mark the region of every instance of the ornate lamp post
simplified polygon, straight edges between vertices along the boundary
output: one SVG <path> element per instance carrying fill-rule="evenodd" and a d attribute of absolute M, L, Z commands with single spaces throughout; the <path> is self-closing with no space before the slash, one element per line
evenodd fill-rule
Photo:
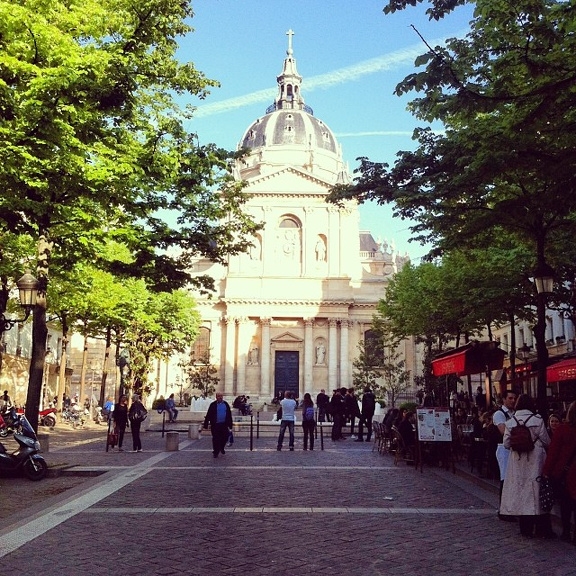
<path fill-rule="evenodd" d="M 15 324 L 25 322 L 28 318 L 32 310 L 36 303 L 38 288 L 38 281 L 33 275 L 28 272 L 26 272 L 16 283 L 19 290 L 20 305 L 25 309 L 25 316 L 21 319 L 12 319 L 6 318 L 4 314 L 0 314 L 0 332 L 9 331 Z"/>
<path fill-rule="evenodd" d="M 537 322 L 534 328 L 534 333 L 536 341 L 537 367 L 537 403 L 540 414 L 546 419 L 548 412 L 547 387 L 546 372 L 548 361 L 548 352 L 545 339 L 546 323 L 546 296 L 553 293 L 554 271 L 544 260 L 537 267 L 534 273 L 534 282 L 537 293 Z"/>

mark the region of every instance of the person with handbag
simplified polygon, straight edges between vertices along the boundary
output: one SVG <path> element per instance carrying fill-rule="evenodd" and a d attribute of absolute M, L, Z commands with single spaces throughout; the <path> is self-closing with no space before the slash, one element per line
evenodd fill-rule
<path fill-rule="evenodd" d="M 543 476 L 551 478 L 560 506 L 562 528 L 561 539 L 565 541 L 571 541 L 576 545 L 576 527 L 571 535 L 571 520 L 574 515 L 576 523 L 576 401 L 570 404 L 565 421 L 554 431 L 542 472 Z"/>
<path fill-rule="evenodd" d="M 134 394 L 132 397 L 132 402 L 128 414 L 133 441 L 133 452 L 142 452 L 142 446 L 140 436 L 140 430 L 142 422 L 147 418 L 147 411 L 142 403 L 138 394 Z"/>

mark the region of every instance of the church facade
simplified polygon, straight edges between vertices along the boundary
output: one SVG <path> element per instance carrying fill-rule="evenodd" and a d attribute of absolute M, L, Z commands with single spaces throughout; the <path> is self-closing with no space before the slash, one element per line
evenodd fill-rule
<path fill-rule="evenodd" d="M 246 393 L 253 400 L 268 402 L 280 393 L 290 390 L 300 397 L 307 391 L 314 395 L 324 388 L 329 394 L 335 387 L 352 386 L 352 362 L 359 355 L 358 345 L 370 328 L 378 302 L 383 296 L 389 279 L 409 258 L 397 255 L 386 243 L 376 242 L 370 233 L 360 230 L 358 206 L 352 202 L 341 208 L 328 203 L 325 198 L 335 184 L 348 182 L 349 178 L 340 147 L 332 132 L 305 103 L 301 93 L 302 77 L 298 74 L 289 32 L 288 49 L 281 74 L 277 77 L 278 95 L 264 115 L 249 126 L 238 145 L 248 153 L 236 164 L 237 177 L 247 182 L 248 201 L 245 208 L 256 220 L 265 224 L 254 239 L 250 253 L 230 257 L 227 268 L 202 259 L 195 264 L 193 272 L 212 275 L 216 281 L 217 291 L 210 300 L 197 296 L 203 320 L 201 333 L 196 345 L 196 359 L 209 350 L 211 364 L 219 367 L 220 386 L 227 398 Z M 401 351 L 412 376 L 422 371 L 414 341 L 404 341 Z"/>

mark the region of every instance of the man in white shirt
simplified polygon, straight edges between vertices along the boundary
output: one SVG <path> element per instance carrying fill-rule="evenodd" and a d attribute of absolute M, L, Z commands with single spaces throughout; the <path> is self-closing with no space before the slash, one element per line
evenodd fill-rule
<path fill-rule="evenodd" d="M 296 401 L 292 398 L 292 392 L 286 391 L 284 395 L 284 398 L 280 403 L 282 414 L 278 441 L 277 450 L 281 451 L 286 428 L 288 427 L 289 431 L 289 447 L 290 451 L 294 451 L 294 436 L 295 412 L 297 405 Z"/>
<path fill-rule="evenodd" d="M 503 446 L 503 437 L 506 427 L 506 421 L 512 418 L 517 397 L 516 393 L 511 390 L 509 390 L 504 393 L 502 406 L 493 413 L 493 423 L 498 429 L 501 435 L 501 439 L 496 449 L 496 458 L 498 462 L 500 473 L 500 497 L 502 493 L 502 490 L 507 468 L 510 451 Z M 500 520 L 514 520 L 513 517 L 498 514 Z"/>

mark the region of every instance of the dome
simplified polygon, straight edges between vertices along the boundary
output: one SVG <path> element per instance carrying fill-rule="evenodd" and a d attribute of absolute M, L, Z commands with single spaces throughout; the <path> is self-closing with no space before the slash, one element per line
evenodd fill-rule
<path fill-rule="evenodd" d="M 282 72 L 277 78 L 278 94 L 273 104 L 267 108 L 265 115 L 253 122 L 245 132 L 237 149 L 248 149 L 248 153 L 238 164 L 241 179 L 247 179 L 276 170 L 281 166 L 291 166 L 308 172 L 330 184 L 349 182 L 340 147 L 333 133 L 327 125 L 314 116 L 312 109 L 304 103 L 300 88 L 302 80 L 297 71 L 292 48 L 292 39 L 293 31 L 288 31 L 289 44 Z"/>

